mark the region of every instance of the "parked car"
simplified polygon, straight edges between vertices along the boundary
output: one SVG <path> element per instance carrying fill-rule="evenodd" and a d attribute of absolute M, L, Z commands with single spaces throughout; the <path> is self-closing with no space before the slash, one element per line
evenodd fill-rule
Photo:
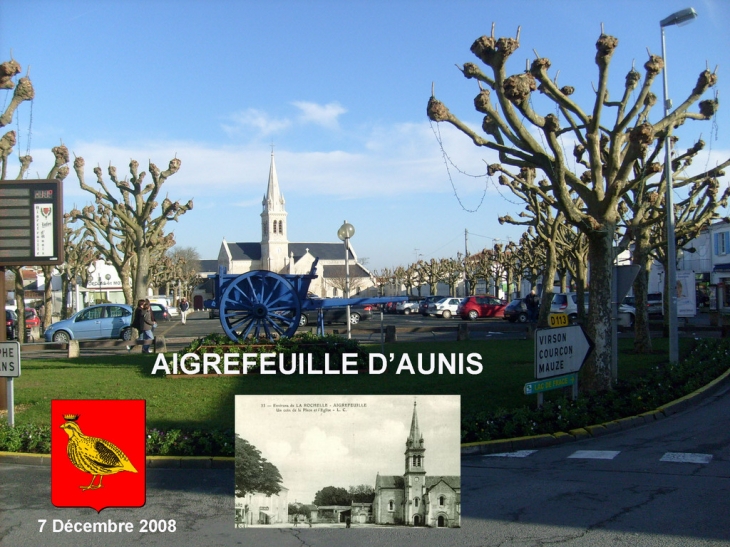
<path fill-rule="evenodd" d="M 551 302 L 551 306 L 550 313 L 558 313 L 567 314 L 571 322 L 574 322 L 577 318 L 578 313 L 577 300 L 577 293 L 570 292 L 568 293 L 555 293 Z M 584 306 L 586 313 L 588 312 L 589 302 L 589 292 L 584 292 Z"/>
<path fill-rule="evenodd" d="M 458 313 L 462 319 L 467 319 L 474 320 L 478 318 L 484 318 L 503 317 L 505 309 L 507 305 L 506 301 L 500 299 L 494 296 L 488 295 L 478 295 L 468 297 L 458 306 Z"/>
<path fill-rule="evenodd" d="M 647 293 L 647 309 L 649 316 L 663 316 L 664 309 L 663 306 L 662 292 L 656 293 Z"/>
<path fill-rule="evenodd" d="M 396 313 L 408 315 L 412 313 L 417 313 L 419 308 L 420 303 L 420 299 L 416 297 L 412 297 L 407 301 L 403 301 L 397 302 L 395 307 Z"/>
<path fill-rule="evenodd" d="M 619 327 L 628 328 L 634 327 L 636 310 L 634 306 L 627 303 L 625 298 L 624 301 L 619 307 L 618 312 L 618 318 L 617 323 Z"/>
<path fill-rule="evenodd" d="M 429 316 L 428 308 L 430 304 L 442 299 L 442 296 L 428 296 L 420 301 L 418 311 L 421 315 L 425 316 Z"/>
<path fill-rule="evenodd" d="M 323 308 L 323 317 L 324 323 L 341 323 L 346 324 L 347 320 L 347 307 L 338 307 L 336 308 Z M 361 321 L 371 319 L 372 315 L 373 306 L 368 305 L 362 306 L 350 306 L 350 321 L 351 325 L 357 324 Z M 299 325 L 301 327 L 308 325 L 316 325 L 318 317 L 318 310 L 302 310 Z"/>
<path fill-rule="evenodd" d="M 41 326 L 41 319 L 36 310 L 32 308 L 25 308 L 25 321 L 26 329 L 28 329 Z"/>
<path fill-rule="evenodd" d="M 441 297 L 440 299 L 428 305 L 428 315 L 442 316 L 445 320 L 456 314 L 459 306 L 463 302 L 464 298 L 450 297 Z"/>
<path fill-rule="evenodd" d="M 6 317 L 6 340 L 12 340 L 17 338 L 17 317 L 14 311 L 9 309 L 5 309 Z"/>
<path fill-rule="evenodd" d="M 173 317 L 178 315 L 178 311 L 176 307 L 171 305 L 171 300 L 169 300 L 163 296 L 155 296 L 149 298 L 151 304 L 158 304 L 164 307 L 167 311 L 169 317 Z"/>
<path fill-rule="evenodd" d="M 161 304 L 151 302 L 150 307 L 153 313 L 156 322 L 163 321 L 170 321 L 171 317 L 169 312 L 169 308 Z"/>
<path fill-rule="evenodd" d="M 513 322 L 525 323 L 528 321 L 529 315 L 526 304 L 525 304 L 523 299 L 513 299 L 504 310 L 503 319 Z"/>
<path fill-rule="evenodd" d="M 133 308 L 125 304 L 101 304 L 85 308 L 65 320 L 57 322 L 49 326 L 44 333 L 46 341 L 65 342 L 74 339 L 91 339 L 120 338 L 126 340 L 130 340 L 132 336 L 131 322 L 133 317 Z"/>

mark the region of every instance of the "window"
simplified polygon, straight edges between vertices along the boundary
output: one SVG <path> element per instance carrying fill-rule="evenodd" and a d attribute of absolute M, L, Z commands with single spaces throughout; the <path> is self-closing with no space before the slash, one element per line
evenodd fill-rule
<path fill-rule="evenodd" d="M 95 307 L 87 310 L 83 312 L 76 318 L 75 322 L 80 322 L 89 320 L 93 320 L 102 318 L 104 307 Z"/>
<path fill-rule="evenodd" d="M 130 312 L 124 308 L 117 306 L 112 306 L 108 308 L 108 317 L 122 317 L 130 315 Z"/>
<path fill-rule="evenodd" d="M 277 223 L 275 220 L 273 223 L 273 233 L 276 234 L 277 232 Z"/>
<path fill-rule="evenodd" d="M 439 506 L 444 506 L 445 504 L 445 498 L 444 496 L 440 496 L 438 499 L 439 503 Z"/>
<path fill-rule="evenodd" d="M 283 234 L 283 221 L 279 220 L 279 233 L 282 234 Z"/>
<path fill-rule="evenodd" d="M 391 499 L 388 504 L 388 511 L 394 511 L 394 501 Z"/>
<path fill-rule="evenodd" d="M 417 508 L 419 505 L 419 498 L 415 498 L 414 501 L 414 506 Z"/>
<path fill-rule="evenodd" d="M 714 235 L 715 243 L 714 241 L 715 251 L 715 255 L 726 255 L 730 250 L 730 232 L 719 232 Z"/>

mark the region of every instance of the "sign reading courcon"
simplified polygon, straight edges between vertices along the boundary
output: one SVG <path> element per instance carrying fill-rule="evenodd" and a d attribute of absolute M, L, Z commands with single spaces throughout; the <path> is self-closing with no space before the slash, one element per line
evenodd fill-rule
<path fill-rule="evenodd" d="M 539 380 L 578 372 L 592 350 L 593 344 L 588 338 L 580 325 L 549 329 L 539 329 L 535 331 L 535 378 Z"/>

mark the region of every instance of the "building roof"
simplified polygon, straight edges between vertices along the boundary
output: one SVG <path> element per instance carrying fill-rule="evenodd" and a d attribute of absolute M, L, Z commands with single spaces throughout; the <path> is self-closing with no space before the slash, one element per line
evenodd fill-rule
<path fill-rule="evenodd" d="M 403 476 L 396 476 L 376 475 L 376 482 L 375 486 L 376 490 L 379 488 L 395 488 L 404 489 L 404 480 Z"/>
<path fill-rule="evenodd" d="M 247 260 L 261 260 L 262 256 L 261 247 L 261 242 L 238 242 L 234 243 L 226 243 L 230 251 L 232 260 L 236 261 Z"/>
<path fill-rule="evenodd" d="M 216 273 L 218 272 L 218 262 L 216 258 L 212 260 L 199 260 L 199 273 L 205 273 L 209 272 Z"/>
<path fill-rule="evenodd" d="M 324 265 L 322 275 L 327 278 L 346 278 L 346 267 L 343 265 Z M 351 263 L 349 266 L 349 274 L 351 278 L 369 278 L 371 274 L 359 264 Z"/>
<path fill-rule="evenodd" d="M 442 481 L 451 488 L 455 490 L 460 490 L 460 483 L 461 481 L 460 476 L 427 476 L 425 482 L 427 490 L 433 487 Z"/>
<path fill-rule="evenodd" d="M 290 242 L 288 245 L 289 253 L 293 253 L 296 260 L 308 253 L 322 260 L 344 260 L 344 243 L 317 243 L 313 242 L 307 243 L 298 243 Z M 354 257 L 351 248 L 349 258 L 354 261 Z"/>

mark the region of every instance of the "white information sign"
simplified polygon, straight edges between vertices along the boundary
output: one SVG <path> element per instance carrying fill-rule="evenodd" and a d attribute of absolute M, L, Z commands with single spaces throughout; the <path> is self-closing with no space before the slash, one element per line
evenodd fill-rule
<path fill-rule="evenodd" d="M 53 203 L 35 203 L 34 208 L 35 238 L 35 257 L 49 257 L 54 256 L 54 230 L 53 207 Z"/>
<path fill-rule="evenodd" d="M 588 339 L 580 324 L 561 328 L 539 329 L 535 331 L 535 378 L 539 380 L 578 372 L 592 349 L 593 343 Z"/>
<path fill-rule="evenodd" d="M 696 314 L 696 288 L 694 271 L 688 270 L 678 270 L 676 273 L 676 285 L 675 289 L 677 298 L 677 317 L 694 317 Z"/>
<path fill-rule="evenodd" d="M 20 377 L 20 372 L 21 359 L 20 352 L 20 343 L 17 341 L 6 341 L 4 342 L 0 342 L 0 377 Z"/>

